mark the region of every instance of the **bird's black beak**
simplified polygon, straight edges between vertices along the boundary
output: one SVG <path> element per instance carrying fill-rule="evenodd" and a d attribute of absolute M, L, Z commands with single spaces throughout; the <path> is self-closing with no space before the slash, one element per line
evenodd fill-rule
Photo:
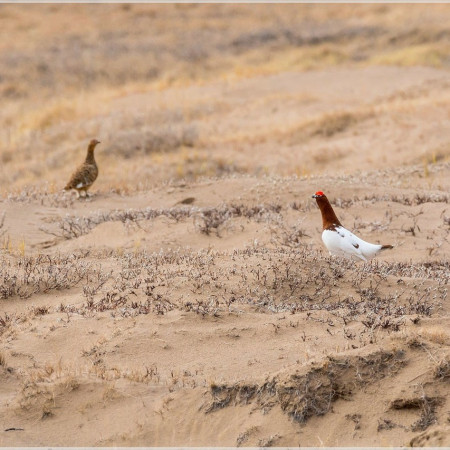
<path fill-rule="evenodd" d="M 319 196 L 315 194 L 311 196 L 313 197 L 311 198 L 318 198 Z"/>

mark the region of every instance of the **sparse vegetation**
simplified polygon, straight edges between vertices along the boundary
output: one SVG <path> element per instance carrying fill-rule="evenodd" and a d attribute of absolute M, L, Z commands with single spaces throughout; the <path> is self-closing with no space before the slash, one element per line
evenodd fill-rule
<path fill-rule="evenodd" d="M 281 205 L 259 205 L 252 207 L 248 207 L 244 205 L 231 204 L 229 205 L 223 205 L 213 208 L 202 208 L 182 206 L 165 209 L 156 209 L 148 208 L 141 210 L 111 211 L 107 213 L 101 213 L 88 217 L 80 217 L 68 215 L 62 219 L 57 221 L 57 229 L 42 228 L 47 233 L 59 237 L 67 239 L 75 238 L 88 233 L 99 224 L 107 222 L 121 222 L 126 226 L 144 221 L 152 220 L 158 217 L 163 216 L 178 222 L 183 219 L 189 218 L 193 217 L 194 223 L 199 232 L 208 235 L 214 230 L 217 235 L 219 232 L 219 228 L 229 219 L 235 217 L 242 217 L 258 221 L 269 220 L 274 215 L 278 214 L 282 209 Z"/>
<path fill-rule="evenodd" d="M 0 271 L 0 299 L 4 299 L 15 296 L 22 298 L 27 298 L 37 293 L 45 293 L 54 290 L 68 289 L 77 285 L 83 280 L 95 279 L 102 276 L 101 272 L 89 263 L 72 256 L 62 256 L 53 257 L 49 255 L 42 255 L 35 257 L 24 257 L 16 261 L 12 261 L 9 259 L 3 258 Z"/>

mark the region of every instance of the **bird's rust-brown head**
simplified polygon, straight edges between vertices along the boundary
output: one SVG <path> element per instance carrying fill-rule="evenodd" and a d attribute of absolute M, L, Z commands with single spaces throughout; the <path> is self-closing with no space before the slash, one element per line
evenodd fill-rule
<path fill-rule="evenodd" d="M 315 198 L 322 215 L 323 226 L 323 230 L 335 230 L 337 226 L 342 226 L 333 209 L 328 199 L 325 194 L 321 191 L 317 191 L 311 198 Z"/>

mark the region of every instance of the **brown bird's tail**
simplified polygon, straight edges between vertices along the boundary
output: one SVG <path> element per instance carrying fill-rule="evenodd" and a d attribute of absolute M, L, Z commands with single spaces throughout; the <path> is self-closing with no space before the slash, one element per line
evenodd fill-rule
<path fill-rule="evenodd" d="M 381 250 L 392 249 L 395 247 L 393 245 L 389 245 L 389 244 L 387 245 L 383 245 L 381 246 Z"/>

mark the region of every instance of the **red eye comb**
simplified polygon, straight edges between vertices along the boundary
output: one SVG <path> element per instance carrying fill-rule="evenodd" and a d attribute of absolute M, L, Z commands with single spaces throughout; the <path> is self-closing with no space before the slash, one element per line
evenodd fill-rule
<path fill-rule="evenodd" d="M 315 194 L 315 195 L 320 196 L 324 196 L 324 193 L 321 191 L 317 191 Z"/>

